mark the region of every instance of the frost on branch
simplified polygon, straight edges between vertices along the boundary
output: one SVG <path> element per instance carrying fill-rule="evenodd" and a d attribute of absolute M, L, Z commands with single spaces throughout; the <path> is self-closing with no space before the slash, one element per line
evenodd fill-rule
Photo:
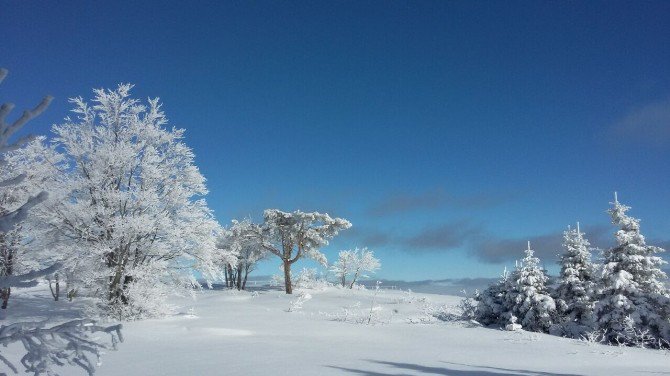
<path fill-rule="evenodd" d="M 10 139 L 27 123 L 45 111 L 53 99 L 51 96 L 46 96 L 36 107 L 31 110 L 27 110 L 17 119 L 13 121 L 8 121 L 7 117 L 14 108 L 14 104 L 10 103 L 4 103 L 0 105 L 0 152 L 4 156 L 0 160 L 0 167 L 6 164 L 4 153 L 17 149 L 34 138 L 31 136 L 25 136 L 10 144 Z M 12 210 L 4 211 L 0 217 L 0 231 L 5 232 L 11 231 L 15 226 L 19 224 L 27 218 L 28 210 L 44 201 L 48 196 L 46 192 L 40 192 L 34 196 L 29 197 L 19 206 Z M 15 186 L 25 179 L 25 174 L 17 174 L 14 176 L 4 176 L 0 184 L 3 187 Z M 6 69 L 0 67 L 0 85 L 9 72 Z"/>

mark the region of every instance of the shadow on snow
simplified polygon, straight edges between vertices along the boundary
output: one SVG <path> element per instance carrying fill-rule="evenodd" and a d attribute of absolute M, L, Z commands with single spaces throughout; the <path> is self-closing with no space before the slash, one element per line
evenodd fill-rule
<path fill-rule="evenodd" d="M 433 367 L 416 364 L 384 361 L 368 360 L 369 362 L 382 365 L 393 367 L 400 373 L 373 371 L 335 366 L 327 366 L 327 367 L 336 369 L 359 375 L 374 376 L 393 376 L 416 375 L 426 374 L 456 376 L 582 376 L 575 374 L 565 374 L 536 371 L 508 369 L 504 368 L 480 366 L 446 362 L 441 362 L 446 364 L 472 368 L 468 370 L 460 369 L 455 369 L 448 366 L 442 367 Z"/>

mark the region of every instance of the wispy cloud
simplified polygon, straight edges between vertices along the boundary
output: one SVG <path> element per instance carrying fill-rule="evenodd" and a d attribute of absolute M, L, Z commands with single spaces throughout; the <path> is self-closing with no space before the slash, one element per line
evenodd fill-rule
<path fill-rule="evenodd" d="M 435 250 L 449 250 L 461 247 L 468 242 L 482 234 L 482 228 L 475 226 L 466 221 L 456 222 L 448 223 L 435 227 L 427 228 L 417 234 L 411 236 L 402 240 L 402 246 L 411 252 L 419 252 Z"/>
<path fill-rule="evenodd" d="M 523 251 L 527 246 L 527 242 L 531 241 L 531 247 L 539 258 L 546 262 L 551 262 L 556 260 L 558 256 L 562 251 L 563 234 L 562 230 L 555 233 L 517 238 L 503 238 L 490 236 L 474 241 L 470 251 L 473 256 L 482 262 L 491 263 L 501 263 L 518 259 L 523 258 Z M 606 226 L 583 226 L 582 228 L 593 247 L 606 248 L 613 244 L 612 229 Z"/>
<path fill-rule="evenodd" d="M 551 264 L 557 261 L 559 254 L 562 253 L 563 229 L 552 233 L 512 238 L 497 236 L 484 227 L 465 220 L 445 223 L 425 228 L 415 233 L 403 234 L 392 231 L 385 231 L 377 229 L 360 229 L 349 232 L 346 236 L 360 246 L 377 247 L 383 247 L 409 253 L 432 253 L 451 252 L 457 250 L 462 250 L 475 259 L 483 263 L 494 264 L 506 263 L 521 259 L 529 240 L 536 255 L 546 264 Z M 593 248 L 604 250 L 615 244 L 614 227 L 602 225 L 582 225 L 582 229 Z M 654 239 L 648 240 L 648 244 L 662 247 L 670 253 L 670 241 Z M 599 252 L 594 252 L 594 258 L 599 257 Z M 662 254 L 667 259 L 668 254 Z"/>
<path fill-rule="evenodd" d="M 360 246 L 377 247 L 387 247 L 412 253 L 429 252 L 437 252 L 448 251 L 462 247 L 483 231 L 477 226 L 473 225 L 467 221 L 456 221 L 441 224 L 436 226 L 427 227 L 417 233 L 411 234 L 400 233 L 392 230 L 381 230 L 373 228 L 353 228 L 342 234 L 343 239 L 355 242 Z"/>
<path fill-rule="evenodd" d="M 670 98 L 655 102 L 633 109 L 618 121 L 612 125 L 609 135 L 614 142 L 627 142 L 631 140 L 651 145 L 664 146 L 670 144 Z"/>
<path fill-rule="evenodd" d="M 439 209 L 445 207 L 451 207 L 459 209 L 482 209 L 492 207 L 505 202 L 511 199 L 512 195 L 490 194 L 479 194 L 460 196 L 451 194 L 442 189 L 435 190 L 418 193 L 403 192 L 390 195 L 380 201 L 368 209 L 368 214 L 374 216 L 380 217 L 405 213 L 414 211 Z"/>

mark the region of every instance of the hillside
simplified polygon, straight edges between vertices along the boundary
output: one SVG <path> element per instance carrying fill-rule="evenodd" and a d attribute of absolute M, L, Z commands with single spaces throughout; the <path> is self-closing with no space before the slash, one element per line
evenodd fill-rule
<path fill-rule="evenodd" d="M 395 290 L 380 290 L 376 297 L 373 290 L 346 290 L 331 287 L 324 289 L 303 290 L 311 295 L 302 308 L 286 312 L 299 295 L 290 296 L 271 290 L 244 292 L 214 290 L 206 291 L 195 300 L 180 298 L 175 301 L 175 314 L 168 318 L 125 323 L 123 333 L 125 340 L 117 350 L 104 355 L 97 375 L 211 375 L 220 374 L 243 375 L 437 375 L 471 376 L 480 375 L 607 375 L 668 374 L 670 357 L 663 351 L 611 347 L 528 332 L 509 332 L 472 326 L 461 322 L 447 322 L 436 319 L 427 313 L 445 311 L 440 307 L 446 305 L 451 312 L 460 298 L 443 295 L 417 294 Z M 54 320 L 74 316 L 78 304 L 50 301 L 44 288 L 18 291 L 13 298 L 14 311 L 51 311 Z M 2 349 L 4 354 L 15 352 L 16 348 Z M 370 325 L 366 322 L 374 305 Z"/>

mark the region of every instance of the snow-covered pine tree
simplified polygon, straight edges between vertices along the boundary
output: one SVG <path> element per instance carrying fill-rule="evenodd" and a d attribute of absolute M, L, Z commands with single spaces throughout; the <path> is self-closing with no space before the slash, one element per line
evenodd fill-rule
<path fill-rule="evenodd" d="M 544 271 L 540 265 L 540 260 L 536 257 L 528 241 L 528 246 L 525 252 L 525 256 L 520 265 L 514 279 L 516 293 L 514 299 L 515 304 L 511 311 L 513 315 L 517 317 L 525 330 L 531 331 L 548 332 L 555 319 L 556 313 L 556 308 L 554 300 L 549 296 L 546 284 L 548 279 Z"/>
<path fill-rule="evenodd" d="M 563 335 L 574 338 L 579 338 L 586 332 L 593 328 L 593 309 L 596 284 L 595 268 L 591 261 L 590 242 L 584 237 L 584 233 L 580 231 L 579 222 L 576 229 L 569 229 L 563 233 L 564 240 L 563 244 L 564 252 L 560 257 L 559 263 L 561 267 L 559 277 L 558 285 L 555 291 L 555 299 L 557 311 L 561 321 L 552 330 L 552 334 Z"/>
<path fill-rule="evenodd" d="M 495 325 L 493 324 L 503 325 L 508 321 L 509 317 L 507 306 L 507 293 L 510 286 L 510 273 L 505 269 L 502 274 L 500 280 L 492 284 L 474 297 L 477 302 L 477 307 L 475 315 L 475 320 L 484 325 Z"/>
<path fill-rule="evenodd" d="M 633 345 L 639 342 L 630 328 L 633 322 L 637 332 L 647 332 L 659 341 L 670 341 L 670 294 L 663 282 L 668 277 L 660 268 L 666 262 L 655 254 L 665 251 L 659 247 L 647 245 L 644 237 L 640 232 L 640 221 L 626 214 L 630 207 L 620 204 L 616 194 L 612 208 L 608 210 L 613 224 L 621 228 L 615 233 L 617 245 L 605 251 L 601 283 L 601 293 L 594 309 L 596 323 L 600 329 L 605 331 L 605 338 L 609 343 Z"/>

